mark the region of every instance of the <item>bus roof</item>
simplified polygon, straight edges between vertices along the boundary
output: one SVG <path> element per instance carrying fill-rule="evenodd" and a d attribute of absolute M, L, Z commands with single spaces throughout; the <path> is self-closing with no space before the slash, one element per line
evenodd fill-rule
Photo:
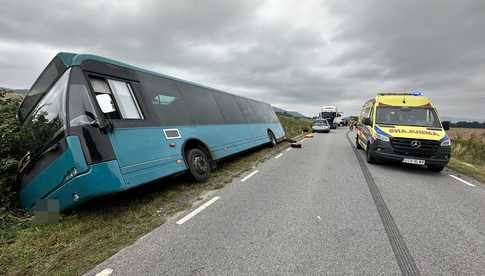
<path fill-rule="evenodd" d="M 432 107 L 432 102 L 426 97 L 421 94 L 409 93 L 381 93 L 376 96 L 375 99 L 377 105 L 386 106 L 384 105 L 393 106 L 427 106 Z"/>
<path fill-rule="evenodd" d="M 239 97 L 266 104 L 269 104 L 265 102 L 226 92 L 221 90 L 206 86 L 193 82 L 166 75 L 153 71 L 145 69 L 122 62 L 96 55 L 90 54 L 82 54 L 66 52 L 60 52 L 55 56 L 62 60 L 66 67 L 75 66 L 79 66 L 85 61 L 89 60 L 107 63 L 146 73 L 165 78 L 194 85 L 219 92 L 233 95 Z"/>

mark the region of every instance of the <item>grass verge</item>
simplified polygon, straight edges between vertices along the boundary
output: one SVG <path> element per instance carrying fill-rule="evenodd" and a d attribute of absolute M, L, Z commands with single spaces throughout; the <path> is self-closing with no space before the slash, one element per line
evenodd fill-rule
<path fill-rule="evenodd" d="M 471 164 L 463 161 L 456 158 L 452 158 L 448 164 L 448 167 L 456 171 L 464 174 L 473 178 L 474 178 L 482 183 L 485 183 L 485 167 L 478 167 Z"/>
<path fill-rule="evenodd" d="M 128 191 L 97 199 L 86 204 L 74 212 L 62 216 L 59 224 L 34 225 L 30 218 L 20 220 L 7 212 L 0 217 L 0 275 L 65 275 L 82 274 L 142 236 L 165 222 L 171 217 L 181 211 L 191 207 L 193 203 L 202 199 L 203 195 L 209 191 L 220 189 L 237 177 L 278 152 L 287 145 L 281 144 L 277 149 L 259 148 L 222 161 L 206 183 L 194 183 L 183 176 L 170 177 Z M 288 138 L 301 134 L 302 129 L 309 126 L 308 120 L 281 116 L 281 121 L 287 131 Z"/>
<path fill-rule="evenodd" d="M 485 130 L 481 129 L 476 130 L 458 129 L 453 129 L 448 132 L 452 140 L 452 158 L 448 165 L 451 169 L 472 177 L 485 184 Z"/>

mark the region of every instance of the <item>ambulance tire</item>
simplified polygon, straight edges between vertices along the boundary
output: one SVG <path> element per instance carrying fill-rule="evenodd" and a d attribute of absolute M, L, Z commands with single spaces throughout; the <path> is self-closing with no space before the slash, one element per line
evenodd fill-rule
<path fill-rule="evenodd" d="M 372 164 L 376 163 L 376 160 L 373 155 L 373 151 L 370 147 L 370 144 L 367 144 L 366 155 L 366 159 L 367 163 Z"/>
<path fill-rule="evenodd" d="M 430 171 L 438 173 L 442 171 L 443 170 L 445 166 L 435 165 L 428 165 L 427 168 L 428 166 L 428 170 L 430 170 Z"/>
<path fill-rule="evenodd" d="M 360 145 L 358 136 L 356 135 L 355 143 L 356 149 L 361 150 L 362 148 L 362 146 Z"/>

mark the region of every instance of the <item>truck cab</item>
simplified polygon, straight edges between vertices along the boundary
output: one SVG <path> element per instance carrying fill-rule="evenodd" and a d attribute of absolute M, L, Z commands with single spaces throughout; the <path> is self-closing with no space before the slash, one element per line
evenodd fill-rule
<path fill-rule="evenodd" d="M 338 111 L 336 106 L 323 106 L 319 115 L 320 120 L 321 119 L 326 119 L 329 124 L 331 129 L 336 129 L 337 127 L 336 117 L 340 117 L 340 115 Z"/>

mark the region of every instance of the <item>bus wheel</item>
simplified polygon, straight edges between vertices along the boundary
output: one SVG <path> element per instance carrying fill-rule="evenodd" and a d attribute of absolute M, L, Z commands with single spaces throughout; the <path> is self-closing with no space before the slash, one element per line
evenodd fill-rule
<path fill-rule="evenodd" d="M 277 141 L 274 135 L 271 131 L 268 131 L 268 136 L 270 140 L 270 145 L 271 147 L 275 147 L 277 145 Z"/>
<path fill-rule="evenodd" d="M 356 149 L 360 150 L 361 148 L 362 150 L 362 146 L 360 145 L 358 136 L 356 135 L 355 143 Z"/>
<path fill-rule="evenodd" d="M 204 182 L 208 180 L 211 169 L 211 161 L 206 152 L 198 148 L 193 148 L 188 150 L 186 157 L 190 175 L 195 181 L 200 182 Z"/>

